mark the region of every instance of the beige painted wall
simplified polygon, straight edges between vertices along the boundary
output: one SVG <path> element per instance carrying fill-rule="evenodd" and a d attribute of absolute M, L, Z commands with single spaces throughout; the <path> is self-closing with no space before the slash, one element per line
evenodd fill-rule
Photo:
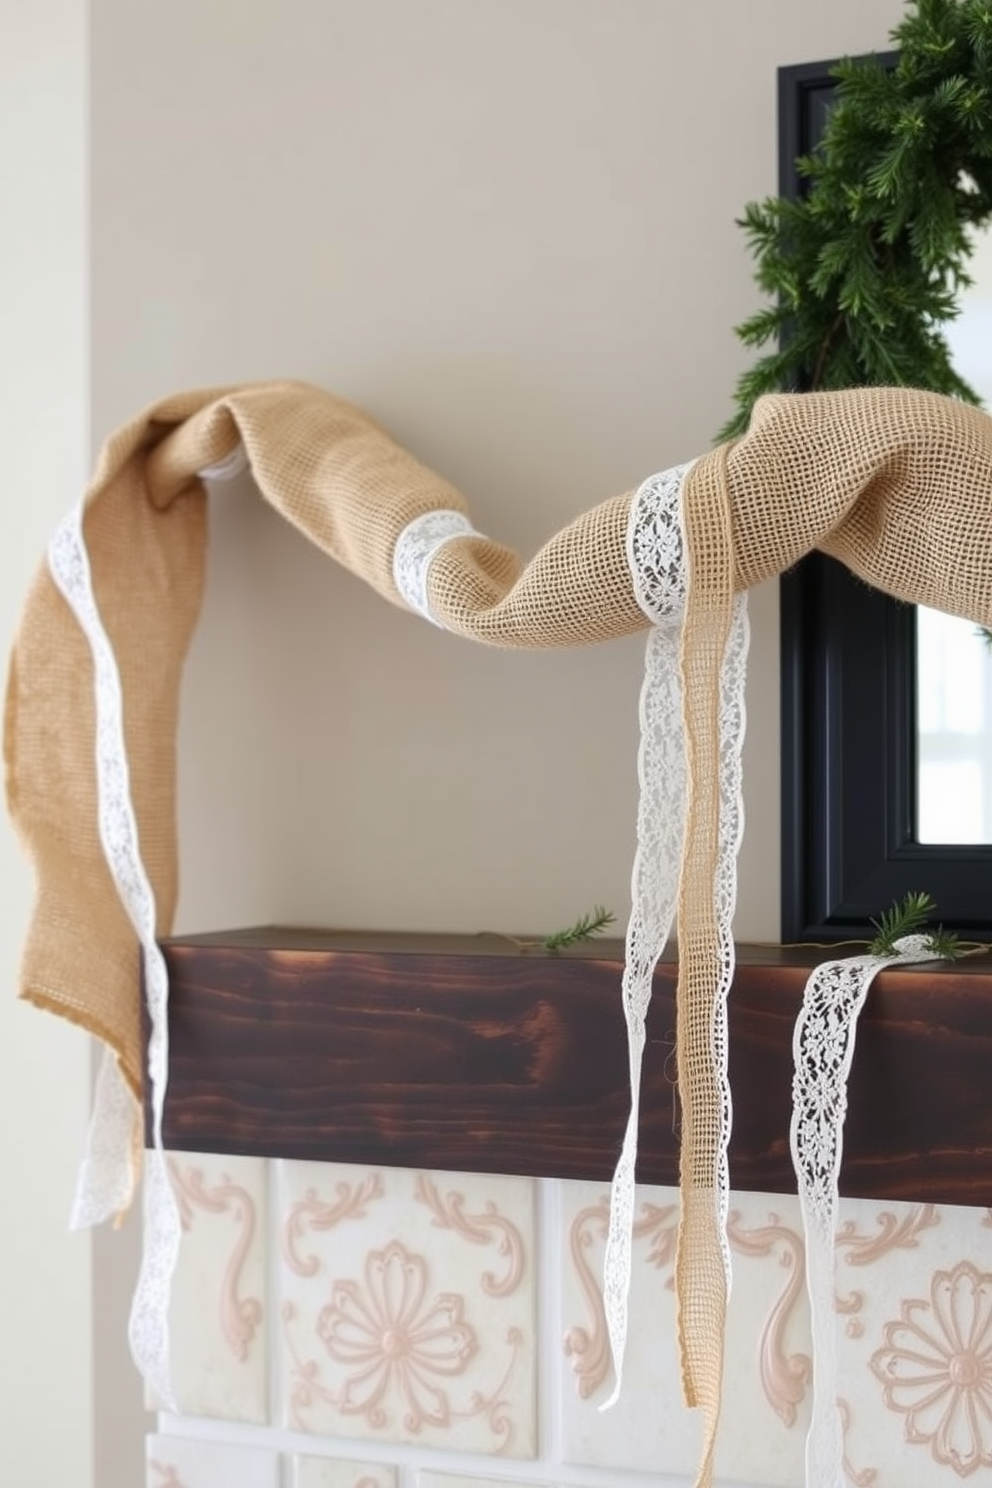
<path fill-rule="evenodd" d="M 756 302 L 742 236 L 733 223 L 748 198 L 775 189 L 775 65 L 885 43 L 895 0 L 700 0 L 689 6 L 650 0 L 292 0 L 175 0 L 166 28 L 150 3 L 95 0 L 93 57 L 93 416 L 100 435 L 143 401 L 178 386 L 282 375 L 307 377 L 356 399 L 468 494 L 478 526 L 528 552 L 580 509 L 706 447 L 725 417 L 742 358 L 730 329 Z M 468 930 L 554 928 L 598 900 L 625 914 L 633 843 L 636 709 L 643 644 L 640 638 L 587 652 L 519 657 L 472 648 L 383 605 L 239 491 L 215 506 L 212 590 L 188 676 L 182 759 L 183 926 L 262 920 Z M 739 934 L 772 938 L 778 930 L 777 599 L 772 588 L 756 594 L 746 767 L 748 830 L 742 861 Z"/>
<path fill-rule="evenodd" d="M 84 161 L 85 7 L 81 0 L 0 0 L 0 592 L 0 630 L 6 643 L 51 528 L 78 494 L 86 470 Z M 91 1238 L 67 1233 L 67 1224 L 88 1104 L 88 1048 L 77 1031 L 14 1001 L 11 994 L 32 890 L 29 870 L 5 821 L 0 831 L 0 979 L 0 1175 L 0 1483 L 26 1488 L 92 1488 Z"/>
<path fill-rule="evenodd" d="M 93 436 L 99 438 L 143 402 L 178 386 L 289 375 L 313 379 L 362 403 L 469 495 L 477 525 L 527 552 L 579 510 L 706 446 L 725 417 L 742 357 L 730 330 L 756 303 L 737 216 L 747 199 L 775 190 L 775 66 L 885 44 L 898 0 L 218 0 L 92 0 L 91 362 Z M 598 899 L 626 914 L 633 835 L 639 640 L 581 653 L 522 657 L 474 649 L 390 609 L 330 566 L 241 489 L 215 503 L 209 599 L 188 674 L 182 741 L 183 928 L 267 920 L 425 928 L 553 929 Z M 746 768 L 748 827 L 742 858 L 739 935 L 773 937 L 778 928 L 777 607 L 771 587 L 755 594 Z M 32 507 L 2 505 L 20 553 L 33 553 L 74 481 L 53 470 Z M 3 1045 L 15 1051 L 14 1108 L 35 1043 L 52 1060 L 62 1033 L 20 1017 Z M 130 1400 L 118 1331 L 103 1329 L 99 1369 L 104 1399 Z M 76 1153 L 53 1127 L 69 1120 L 70 1090 L 38 1143 L 52 1184 Z M 116 1323 L 128 1269 L 101 1263 L 98 1249 L 98 1312 Z M 138 1481 L 127 1431 L 115 1438 L 99 1488 Z M 24 565 L 5 542 L 3 601 L 11 623 Z M 22 877 L 2 949 L 10 965 L 27 904 Z M 12 17 L 73 9 L 66 0 L 25 8 L 3 0 Z M 21 314 L 22 357 L 32 353 L 33 323 Z"/>

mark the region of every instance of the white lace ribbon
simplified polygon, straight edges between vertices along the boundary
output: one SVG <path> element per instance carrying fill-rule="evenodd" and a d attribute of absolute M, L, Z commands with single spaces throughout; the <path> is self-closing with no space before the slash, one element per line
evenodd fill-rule
<path fill-rule="evenodd" d="M 613 1181 L 604 1269 L 604 1305 L 614 1367 L 614 1390 L 601 1409 L 609 1409 L 620 1396 L 627 1336 L 641 1075 L 646 1021 L 657 963 L 670 935 L 675 912 L 684 833 L 687 788 L 680 669 L 681 628 L 685 605 L 687 579 L 680 496 L 691 462 L 650 477 L 634 495 L 627 532 L 627 556 L 637 602 L 654 624 L 647 641 L 645 671 L 640 700 L 639 793 L 636 851 L 632 876 L 632 910 L 627 932 L 622 994 L 628 1036 L 630 1112 Z M 721 978 L 714 1014 L 713 1051 L 722 1097 L 722 1124 L 714 1181 L 729 1289 L 730 1255 L 726 1234 L 728 1191 L 727 1151 L 732 1117 L 727 1072 L 726 998 L 734 970 L 732 923 L 736 894 L 736 860 L 743 829 L 741 757 L 745 723 L 744 686 L 749 635 L 745 595 L 735 597 L 730 633 L 720 678 L 720 745 L 721 801 L 718 869 L 715 893 L 720 938 Z"/>
<path fill-rule="evenodd" d="M 219 461 L 200 470 L 198 475 L 201 480 L 216 482 L 224 482 L 235 479 L 241 474 L 249 469 L 249 459 L 243 444 L 238 443 L 228 454 Z"/>
<path fill-rule="evenodd" d="M 721 668 L 719 714 L 720 782 L 719 846 L 714 891 L 720 965 L 719 978 L 714 998 L 712 1043 L 715 1072 L 721 1099 L 719 1136 L 715 1153 L 714 1191 L 728 1302 L 732 1286 L 732 1262 L 727 1227 L 730 1188 L 728 1151 L 732 1127 L 732 1101 L 729 1069 L 728 1001 L 736 965 L 733 925 L 737 893 L 737 862 L 744 831 L 742 753 L 746 730 L 745 683 L 750 634 L 746 592 L 734 596 L 730 629 Z"/>
<path fill-rule="evenodd" d="M 393 552 L 393 576 L 397 589 L 408 606 L 435 625 L 443 624 L 431 613 L 428 594 L 428 582 L 431 563 L 441 547 L 454 538 L 479 535 L 463 512 L 442 509 L 426 513 L 414 519 L 399 534 Z"/>
<path fill-rule="evenodd" d="M 131 795 L 124 731 L 121 682 L 114 654 L 97 607 L 83 532 L 83 503 L 78 503 L 56 530 L 49 544 L 48 561 L 53 580 L 67 601 L 90 646 L 94 670 L 98 828 L 103 851 L 120 898 L 139 939 L 150 1028 L 147 1057 L 152 1123 L 152 1147 L 144 1168 L 144 1213 L 142 1262 L 131 1311 L 129 1337 L 134 1360 L 161 1408 L 174 1408 L 169 1365 L 168 1311 L 181 1234 L 180 1218 L 167 1169 L 161 1134 L 168 1080 L 168 974 L 155 938 L 155 898 L 142 861 Z M 123 1077 L 114 1051 L 104 1046 L 71 1218 L 72 1229 L 100 1224 L 122 1213 L 132 1200 L 134 1186 L 133 1143 L 135 1123 L 141 1114 Z M 199 472 L 201 480 L 231 481 L 250 467 L 247 453 L 240 442 L 224 458 Z"/>
<path fill-rule="evenodd" d="M 135 1180 L 132 1143 L 135 1124 L 141 1116 L 132 1093 L 122 1075 L 117 1057 L 110 1045 L 103 1045 L 84 1153 L 78 1174 L 76 1192 L 70 1224 L 74 1231 L 103 1223 L 126 1210 L 133 1196 Z"/>
<path fill-rule="evenodd" d="M 681 622 L 685 603 L 686 579 L 679 493 L 688 465 L 657 474 L 642 484 L 633 499 L 627 532 L 627 557 L 638 604 L 653 623 L 647 639 L 644 676 L 640 695 L 639 720 L 637 842 L 631 881 L 632 907 L 626 935 L 622 996 L 628 1043 L 630 1110 L 613 1181 L 604 1265 L 603 1301 L 614 1366 L 614 1391 L 600 1409 L 610 1409 L 620 1395 L 627 1335 L 642 1059 L 655 969 L 670 934 L 675 911 L 684 826 L 686 782 L 679 661 Z"/>
<path fill-rule="evenodd" d="M 857 1021 L 876 973 L 886 967 L 938 959 L 924 936 L 908 936 L 897 942 L 897 956 L 866 955 L 823 963 L 814 970 L 806 985 L 793 1039 L 794 1071 L 790 1141 L 805 1234 L 807 1288 L 811 1314 L 814 1369 L 812 1417 L 806 1444 L 806 1488 L 844 1488 L 843 1425 L 837 1402 L 837 1364 L 835 1306 L 835 1236 L 838 1218 L 838 1187 L 847 1103 L 847 1082 L 853 1060 Z"/>

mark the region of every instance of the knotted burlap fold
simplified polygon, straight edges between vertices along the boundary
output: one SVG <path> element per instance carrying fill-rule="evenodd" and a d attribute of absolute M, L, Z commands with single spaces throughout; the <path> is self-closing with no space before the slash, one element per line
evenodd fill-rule
<path fill-rule="evenodd" d="M 315 543 L 393 602 L 400 603 L 390 566 L 397 536 L 414 517 L 436 509 L 466 510 L 460 494 L 395 444 L 367 415 L 343 401 L 301 383 L 179 395 L 155 405 L 107 441 L 85 501 L 84 532 L 99 607 L 121 674 L 131 785 L 143 857 L 155 896 L 160 934 L 170 930 L 178 891 L 175 804 L 177 708 L 181 670 L 202 597 L 206 532 L 203 486 L 196 474 L 244 443 L 258 487 L 277 509 Z M 45 566 L 39 571 L 25 608 L 10 664 L 4 729 L 9 811 L 34 862 L 39 887 L 22 963 L 21 995 L 78 1021 L 114 1047 L 134 1092 L 141 1091 L 137 942 L 111 881 L 99 840 L 94 775 L 94 717 L 92 667 L 85 639 Z M 615 499 L 558 535 L 526 571 L 509 549 L 477 537 L 454 542 L 432 565 L 433 605 L 449 628 L 498 644 L 535 647 L 574 644 L 634 630 L 645 624 L 632 595 L 623 547 L 627 502 Z"/>
<path fill-rule="evenodd" d="M 719 1404 L 726 1284 L 713 1193 L 716 1152 L 723 1115 L 713 1036 L 714 998 L 719 969 L 713 882 L 719 807 L 718 684 L 734 592 L 781 572 L 815 547 L 838 557 L 867 581 L 896 596 L 992 625 L 992 419 L 939 396 L 894 389 L 764 398 L 741 442 L 706 455 L 693 466 L 681 491 L 689 581 L 682 650 L 689 798 L 679 903 L 678 1073 L 682 1110 L 683 1223 L 677 1275 L 687 1398 L 708 1413 L 708 1443 L 701 1483 L 711 1481 L 712 1443 Z M 461 495 L 400 448 L 361 410 L 304 384 L 279 383 L 169 398 L 134 420 L 107 443 L 85 501 L 83 525 L 97 603 L 119 667 L 135 816 L 161 934 L 169 932 L 176 899 L 175 746 L 179 675 L 201 600 L 206 532 L 201 471 L 243 444 L 261 493 L 311 541 L 398 604 L 391 563 L 397 538 L 413 519 L 435 510 L 465 511 Z M 23 959 L 21 994 L 83 1024 L 115 1049 L 132 1090 L 141 1090 L 137 940 L 119 904 L 100 846 L 95 795 L 93 672 L 87 646 L 68 607 L 43 567 L 29 595 L 10 667 L 5 728 L 8 803 L 37 871 L 37 899 Z M 524 566 L 510 549 L 481 537 L 455 538 L 438 551 L 429 570 L 429 608 L 442 625 L 467 637 L 502 646 L 549 647 L 603 641 L 644 627 L 624 553 L 630 497 L 617 497 L 574 521 Z"/>

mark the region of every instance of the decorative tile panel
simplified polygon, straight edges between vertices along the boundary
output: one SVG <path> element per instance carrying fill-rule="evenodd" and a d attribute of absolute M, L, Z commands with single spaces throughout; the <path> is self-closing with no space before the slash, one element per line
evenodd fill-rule
<path fill-rule="evenodd" d="M 246 1447 L 200 1441 L 177 1436 L 152 1435 L 146 1439 L 146 1488 L 280 1488 L 279 1456 L 274 1452 Z"/>
<path fill-rule="evenodd" d="M 267 1165 L 263 1159 L 171 1153 L 168 1160 L 182 1225 L 182 1240 L 170 1307 L 171 1370 L 177 1403 L 182 1414 L 257 1423 L 268 1420 L 268 1312 L 266 1290 L 267 1236 Z"/>
<path fill-rule="evenodd" d="M 398 1478 L 397 1469 L 391 1465 L 366 1463 L 353 1460 L 311 1456 L 295 1456 L 292 1460 L 291 1488 L 397 1488 Z"/>
<path fill-rule="evenodd" d="M 617 1404 L 606 1414 L 597 1410 L 614 1388 L 602 1293 L 602 1268 L 609 1212 L 608 1190 L 601 1184 L 562 1182 L 562 1250 L 560 1268 L 562 1287 L 562 1425 L 564 1460 L 577 1464 L 671 1472 L 688 1471 L 697 1456 L 701 1439 L 698 1422 L 682 1407 L 675 1345 L 675 1299 L 671 1284 L 678 1215 L 677 1193 L 663 1188 L 637 1188 L 629 1327 L 623 1392 Z"/>
<path fill-rule="evenodd" d="M 608 1217 L 608 1194 L 601 1185 L 563 1184 L 563 1435 L 566 1460 L 577 1464 L 693 1475 L 701 1446 L 701 1418 L 683 1406 L 677 1345 L 673 1270 L 679 1211 L 676 1189 L 640 1187 L 637 1193 L 627 1354 L 623 1389 L 618 1404 L 604 1414 L 597 1408 L 612 1392 L 613 1378 L 602 1300 L 602 1265 Z M 736 1278 L 728 1323 L 724 1407 L 717 1471 L 736 1480 L 775 1487 L 801 1482 L 806 1397 L 810 1374 L 808 1323 L 803 1292 L 803 1248 L 795 1198 L 737 1193 L 732 1200 L 729 1225 Z"/>
<path fill-rule="evenodd" d="M 534 1181 L 524 1179 L 287 1162 L 279 1164 L 280 1324 L 282 1415 L 286 1427 L 325 1435 L 399 1442 L 510 1457 L 532 1457 L 536 1450 Z"/>
<path fill-rule="evenodd" d="M 840 1351 L 840 1382 L 851 1480 L 884 1488 L 949 1488 L 964 1481 L 984 1483 L 992 1466 L 992 1231 L 988 1211 L 953 1207 L 848 1201 L 843 1206 L 838 1242 L 838 1322 L 843 1341 Z"/>
<path fill-rule="evenodd" d="M 840 1397 L 848 1479 L 858 1488 L 946 1488 L 992 1467 L 992 1216 L 985 1210 L 844 1200 L 837 1240 L 837 1334 Z M 596 1408 L 613 1387 L 602 1302 L 601 1273 L 608 1209 L 606 1191 L 591 1184 L 564 1184 L 563 1189 L 563 1433 L 566 1460 L 579 1464 L 691 1475 L 696 1467 L 699 1431 L 694 1414 L 681 1407 L 672 1272 L 678 1211 L 675 1190 L 638 1189 L 628 1347 L 623 1393 L 614 1409 L 602 1416 Z M 769 1488 L 801 1488 L 813 1380 L 800 1215 L 794 1196 L 734 1194 L 728 1225 L 734 1264 L 724 1380 L 724 1405 L 717 1454 L 718 1474 Z"/>

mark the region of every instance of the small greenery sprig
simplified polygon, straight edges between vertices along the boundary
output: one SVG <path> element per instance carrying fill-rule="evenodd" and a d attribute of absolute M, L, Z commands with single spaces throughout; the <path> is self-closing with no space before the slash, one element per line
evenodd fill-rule
<path fill-rule="evenodd" d="M 755 399 L 768 392 L 831 390 L 873 385 L 906 385 L 977 402 L 975 393 L 954 370 L 941 326 L 957 315 L 959 290 L 969 283 L 970 233 L 992 220 L 992 0 L 909 0 L 905 17 L 890 35 L 900 55 L 891 69 L 874 57 L 845 60 L 835 68 L 836 98 L 815 151 L 796 163 L 808 186 L 800 200 L 774 198 L 748 204 L 741 223 L 756 261 L 756 280 L 772 301 L 736 329 L 747 348 L 773 347 L 742 375 L 735 392 L 736 410 L 719 437 L 736 438 L 747 427 Z"/>
<path fill-rule="evenodd" d="M 958 937 L 939 926 L 934 931 L 926 928 L 937 907 L 926 892 L 910 893 L 906 895 L 901 904 L 894 904 L 877 919 L 870 921 L 878 933 L 869 945 L 870 954 L 895 957 L 898 953 L 897 942 L 904 936 L 925 933 L 930 949 L 942 959 L 956 960 L 962 953 Z"/>
<path fill-rule="evenodd" d="M 543 949 L 551 954 L 555 954 L 572 945 L 590 940 L 602 933 L 615 922 L 615 915 L 604 907 L 596 905 L 591 912 L 583 915 L 567 928 L 556 932 L 544 938 L 541 943 Z"/>

